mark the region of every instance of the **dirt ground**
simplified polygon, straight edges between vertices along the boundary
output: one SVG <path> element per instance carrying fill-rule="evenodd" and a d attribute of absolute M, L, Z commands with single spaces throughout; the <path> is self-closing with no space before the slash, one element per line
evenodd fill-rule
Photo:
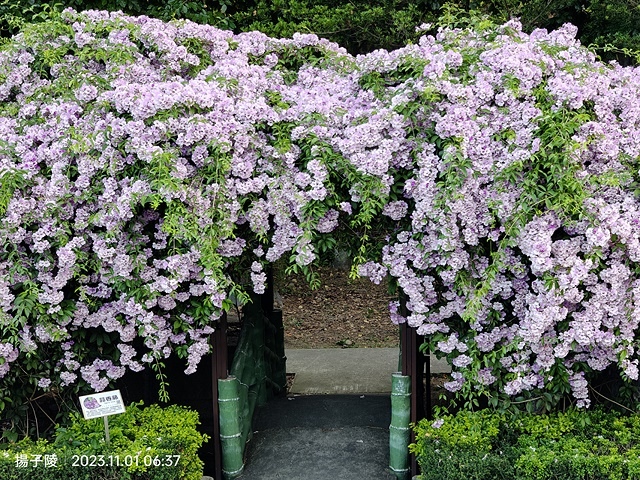
<path fill-rule="evenodd" d="M 318 290 L 311 290 L 303 276 L 299 275 L 286 276 L 276 273 L 275 285 L 281 299 L 285 332 L 285 347 L 294 348 L 342 348 L 357 347 L 362 348 L 393 347 L 398 345 L 399 337 L 398 327 L 392 324 L 389 318 L 388 303 L 395 298 L 389 295 L 385 284 L 376 285 L 365 278 L 350 281 L 348 271 L 322 266 L 319 270 L 321 285 Z"/>

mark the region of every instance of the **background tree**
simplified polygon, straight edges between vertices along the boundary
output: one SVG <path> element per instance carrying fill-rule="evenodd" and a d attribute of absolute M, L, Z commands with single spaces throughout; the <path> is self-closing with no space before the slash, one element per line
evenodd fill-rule
<path fill-rule="evenodd" d="M 46 19 L 48 10 L 69 7 L 79 10 L 96 9 L 114 11 L 121 10 L 130 15 L 146 15 L 164 20 L 183 18 L 240 32 L 258 30 L 274 37 L 291 37 L 295 32 L 314 33 L 337 43 L 353 54 L 367 53 L 377 49 L 395 49 L 417 39 L 415 27 L 424 23 L 435 23 L 447 5 L 463 11 L 475 10 L 490 15 L 496 22 L 503 22 L 515 17 L 520 18 L 526 33 L 538 28 L 553 30 L 565 23 L 572 23 L 579 28 L 578 37 L 584 44 L 597 46 L 604 60 L 615 59 L 624 64 L 638 63 L 640 11 L 639 0 L 535 0 L 524 2 L 517 0 L 458 0 L 449 2 L 434 0 L 321 0 L 317 1 L 307 0 L 188 0 L 149 1 L 131 0 L 71 0 L 67 2 L 28 0 L 0 0 L 0 36 L 7 37 L 16 32 L 21 23 Z"/>

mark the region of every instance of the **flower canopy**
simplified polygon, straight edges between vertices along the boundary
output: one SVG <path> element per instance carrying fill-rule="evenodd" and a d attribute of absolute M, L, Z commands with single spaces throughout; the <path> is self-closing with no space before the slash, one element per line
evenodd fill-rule
<path fill-rule="evenodd" d="M 516 20 L 502 26 L 480 24 L 474 29 L 444 29 L 402 49 L 353 57 L 337 46 L 310 34 L 275 40 L 257 32 L 237 34 L 186 21 L 166 22 L 116 13 L 66 10 L 59 19 L 27 27 L 0 50 L 0 309 L 0 376 L 7 386 L 21 377 L 19 364 L 39 373 L 38 388 L 63 387 L 83 382 L 100 391 L 130 369 L 136 371 L 175 352 L 187 359 L 187 374 L 209 350 L 208 338 L 231 295 L 265 292 L 265 265 L 287 255 L 293 265 L 307 269 L 338 235 L 357 236 L 355 262 L 359 272 L 377 282 L 389 275 L 407 297 L 408 317 L 401 317 L 396 302 L 390 305 L 392 321 L 407 322 L 428 338 L 433 352 L 451 359 L 454 379 L 447 388 L 467 393 L 493 391 L 510 396 L 545 390 L 555 401 L 570 390 L 580 406 L 589 405 L 586 374 L 615 365 L 625 378 L 638 379 L 637 337 L 640 318 L 640 204 L 636 194 L 640 148 L 640 76 L 635 69 L 601 63 L 574 39 L 575 27 L 524 34 Z"/>

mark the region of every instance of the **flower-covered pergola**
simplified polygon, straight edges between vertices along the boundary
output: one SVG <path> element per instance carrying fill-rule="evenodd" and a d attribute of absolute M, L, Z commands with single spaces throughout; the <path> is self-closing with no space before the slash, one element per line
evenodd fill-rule
<path fill-rule="evenodd" d="M 0 402 L 21 384 L 48 391 L 85 385 L 101 391 L 128 369 L 138 371 L 175 353 L 187 359 L 186 373 L 192 373 L 209 348 L 208 337 L 231 298 L 265 291 L 265 266 L 285 256 L 313 280 L 312 266 L 319 252 L 332 247 L 339 235 L 346 235 L 355 248 L 354 269 L 378 283 L 387 275 L 406 295 L 408 316 L 400 317 L 397 303 L 390 306 L 393 322 L 406 322 L 428 338 L 431 352 L 449 357 L 454 369 L 449 389 L 469 397 L 486 394 L 492 405 L 505 398 L 538 392 L 550 408 L 570 392 L 579 406 L 589 406 L 587 375 L 614 365 L 625 379 L 638 379 L 640 215 L 637 193 L 640 146 L 640 79 L 637 69 L 602 64 L 574 39 L 575 27 L 524 34 L 516 20 L 499 27 L 481 22 L 472 29 L 442 29 L 405 48 L 353 57 L 337 46 L 310 34 L 275 40 L 257 32 L 237 34 L 186 21 L 166 22 L 116 13 L 66 10 L 59 18 L 27 27 L 3 46 L 0 55 Z"/>

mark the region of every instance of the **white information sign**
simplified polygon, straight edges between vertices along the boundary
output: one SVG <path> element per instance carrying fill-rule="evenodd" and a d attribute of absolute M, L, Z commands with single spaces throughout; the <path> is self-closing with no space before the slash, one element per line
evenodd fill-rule
<path fill-rule="evenodd" d="M 80 402 L 84 418 L 89 419 L 103 417 L 110 415 L 124 413 L 125 409 L 121 394 L 119 390 L 113 390 L 115 391 L 101 392 L 79 397 Z"/>

